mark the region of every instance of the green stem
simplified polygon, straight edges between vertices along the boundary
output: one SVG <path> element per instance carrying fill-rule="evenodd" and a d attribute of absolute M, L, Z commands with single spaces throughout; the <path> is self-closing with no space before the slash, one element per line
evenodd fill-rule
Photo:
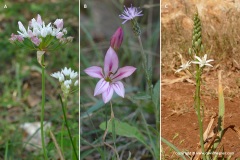
<path fill-rule="evenodd" d="M 118 158 L 119 160 L 119 156 L 117 152 L 116 144 L 116 140 L 115 125 L 115 119 L 112 105 L 112 102 L 110 101 L 111 110 L 111 114 L 112 126 L 112 131 L 113 137 L 114 147 L 116 151 L 117 160 Z"/>
<path fill-rule="evenodd" d="M 47 160 L 48 159 L 45 146 L 44 130 L 44 115 L 45 99 L 45 68 L 42 64 L 42 98 L 41 111 L 41 134 L 42 146 L 45 160 Z M 44 63 L 44 54 L 42 57 L 42 63 L 43 65 Z"/>
<path fill-rule="evenodd" d="M 148 63 L 147 60 L 145 53 L 144 52 L 144 51 L 142 43 L 141 37 L 139 34 L 138 39 L 140 45 L 142 58 L 143 58 L 143 68 L 146 76 L 147 86 L 148 91 L 152 97 L 152 79 L 150 75 L 151 75 L 151 67 L 150 67 L 151 65 L 150 58 Z"/>
<path fill-rule="evenodd" d="M 197 66 L 197 70 L 196 81 L 196 85 L 195 100 L 195 109 L 197 110 L 197 114 L 199 127 L 200 141 L 202 153 L 202 156 L 203 160 L 206 160 L 205 154 L 203 134 L 203 124 L 202 122 L 203 120 L 201 116 L 200 107 L 201 103 L 200 105 L 200 88 L 201 82 L 200 84 L 201 78 L 201 69 L 198 64 Z"/>
<path fill-rule="evenodd" d="M 8 152 L 9 142 L 8 140 L 5 147 L 5 151 L 4 160 L 8 160 Z"/>
<path fill-rule="evenodd" d="M 62 107 L 64 118 L 65 124 L 68 131 L 68 135 L 69 135 L 72 146 L 74 151 L 74 156 L 75 154 L 76 159 L 78 159 L 78 154 L 77 156 L 76 148 L 74 144 L 73 140 L 69 127 L 68 122 L 66 116 L 66 112 L 65 108 L 67 105 L 67 100 L 66 98 L 63 105 L 63 102 L 61 97 L 60 95 L 60 99 Z"/>

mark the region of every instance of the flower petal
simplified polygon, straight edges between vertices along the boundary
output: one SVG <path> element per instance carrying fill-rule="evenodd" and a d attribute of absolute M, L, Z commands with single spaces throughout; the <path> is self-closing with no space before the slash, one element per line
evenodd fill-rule
<path fill-rule="evenodd" d="M 90 67 L 84 70 L 85 73 L 94 78 L 103 78 L 102 68 L 97 66 L 94 66 Z"/>
<path fill-rule="evenodd" d="M 118 64 L 119 62 L 118 57 L 116 53 L 112 47 L 109 47 L 109 48 L 105 56 L 104 65 L 104 70 L 105 76 L 109 76 L 110 73 L 114 73 L 116 72 L 118 68 Z"/>
<path fill-rule="evenodd" d="M 111 79 L 115 82 L 120 80 L 131 75 L 136 69 L 135 67 L 130 66 L 127 66 L 120 68 L 117 72 Z"/>
<path fill-rule="evenodd" d="M 108 89 L 109 87 L 109 82 L 106 82 L 104 78 L 102 78 L 97 84 L 94 91 L 94 96 L 98 95 L 102 93 Z"/>
<path fill-rule="evenodd" d="M 113 95 L 114 90 L 113 89 L 111 85 L 110 85 L 107 90 L 102 93 L 102 97 L 105 104 L 106 103 L 110 101 Z"/>
<path fill-rule="evenodd" d="M 194 56 L 200 63 L 202 60 L 200 57 L 196 56 Z"/>
<path fill-rule="evenodd" d="M 120 96 L 124 98 L 125 91 L 124 86 L 122 82 L 119 81 L 114 83 L 113 82 L 112 86 L 115 92 Z"/>

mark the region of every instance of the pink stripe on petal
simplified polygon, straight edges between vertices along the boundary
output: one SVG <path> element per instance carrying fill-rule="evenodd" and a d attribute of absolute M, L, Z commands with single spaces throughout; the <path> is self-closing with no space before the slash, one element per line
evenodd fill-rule
<path fill-rule="evenodd" d="M 94 66 L 90 67 L 84 70 L 85 73 L 94 78 L 103 78 L 102 68 L 97 66 Z"/>
<path fill-rule="evenodd" d="M 113 82 L 112 86 L 115 92 L 120 96 L 124 98 L 125 91 L 124 86 L 122 82 L 119 81 L 114 83 Z"/>
<path fill-rule="evenodd" d="M 126 66 L 121 68 L 117 71 L 117 72 L 112 78 L 113 81 L 115 82 L 120 80 L 131 75 L 136 69 L 135 67 L 130 66 Z"/>
<path fill-rule="evenodd" d="M 102 93 L 108 89 L 109 87 L 109 82 L 107 82 L 102 78 L 97 84 L 94 91 L 94 96 L 98 95 Z"/>
<path fill-rule="evenodd" d="M 104 70 L 105 76 L 109 76 L 110 71 L 111 72 L 114 73 L 116 72 L 118 68 L 118 64 L 119 62 L 118 57 L 115 51 L 110 46 L 105 56 L 104 63 Z"/>
<path fill-rule="evenodd" d="M 102 97 L 105 104 L 106 103 L 110 101 L 113 95 L 114 90 L 113 89 L 111 85 L 110 85 L 106 91 L 102 93 Z"/>

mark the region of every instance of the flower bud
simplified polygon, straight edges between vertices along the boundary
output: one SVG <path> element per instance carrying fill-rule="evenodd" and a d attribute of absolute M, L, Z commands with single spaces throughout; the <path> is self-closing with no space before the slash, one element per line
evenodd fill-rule
<path fill-rule="evenodd" d="M 111 47 L 115 50 L 118 50 L 120 47 L 122 43 L 123 39 L 123 31 L 121 27 L 119 27 L 113 35 L 110 42 Z"/>
<path fill-rule="evenodd" d="M 57 28 L 58 29 L 62 29 L 63 27 L 63 19 L 56 19 L 54 23 L 54 24 Z"/>

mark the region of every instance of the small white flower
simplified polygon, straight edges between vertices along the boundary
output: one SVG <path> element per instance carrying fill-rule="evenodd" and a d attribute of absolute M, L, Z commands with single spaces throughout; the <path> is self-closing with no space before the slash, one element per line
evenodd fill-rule
<path fill-rule="evenodd" d="M 58 79 L 60 83 L 62 92 L 63 92 L 65 98 L 66 97 L 69 95 L 69 94 L 72 88 L 72 87 L 77 86 L 79 82 L 78 81 L 76 78 L 77 78 L 78 74 L 78 72 L 73 72 L 75 71 L 70 68 L 64 67 L 63 70 L 62 68 L 60 73 L 59 71 L 52 74 L 50 75 L 53 77 Z"/>
<path fill-rule="evenodd" d="M 73 79 L 75 79 L 78 75 L 78 73 L 73 71 L 70 73 L 70 78 Z"/>
<path fill-rule="evenodd" d="M 63 82 L 65 79 L 64 75 L 61 73 L 60 72 L 59 81 L 59 82 Z"/>
<path fill-rule="evenodd" d="M 62 73 L 58 71 L 59 72 L 56 72 L 50 75 L 53 77 L 59 80 L 59 82 L 65 81 L 63 80 L 65 79 L 63 74 Z"/>
<path fill-rule="evenodd" d="M 61 31 L 65 34 L 67 34 L 67 29 L 65 28 Z"/>
<path fill-rule="evenodd" d="M 202 56 L 202 59 L 199 57 L 195 55 L 195 57 L 194 55 L 195 59 L 198 59 L 196 61 L 192 61 L 192 63 L 197 64 L 201 65 L 200 66 L 201 69 L 203 67 L 206 66 L 214 67 L 210 64 L 208 63 L 213 61 L 215 60 L 211 59 L 207 60 L 207 54 L 205 54 L 203 58 Z"/>
<path fill-rule="evenodd" d="M 48 31 L 46 27 L 41 30 L 41 35 L 42 37 L 46 37 L 48 33 Z"/>
<path fill-rule="evenodd" d="M 19 20 L 18 24 L 19 26 L 19 30 L 21 31 L 16 31 L 23 37 L 28 37 L 28 34 L 25 28 L 21 22 Z"/>
<path fill-rule="evenodd" d="M 191 66 L 190 63 L 191 65 L 191 61 L 187 61 L 186 63 L 181 65 L 180 68 L 181 69 L 178 69 L 175 73 L 179 72 L 183 70 L 185 70 Z"/>
<path fill-rule="evenodd" d="M 75 81 L 74 86 L 77 86 L 78 85 L 78 81 L 79 80 Z"/>
<path fill-rule="evenodd" d="M 72 80 L 65 80 L 64 83 L 65 86 L 70 85 L 72 84 Z"/>
<path fill-rule="evenodd" d="M 56 72 L 50 75 L 53 77 L 58 79 L 59 78 L 61 73 L 59 72 L 60 71 Z"/>
<path fill-rule="evenodd" d="M 65 67 L 66 68 L 62 69 L 62 73 L 66 76 L 69 76 L 72 71 L 71 72 L 71 68 L 69 68 L 69 69 Z"/>

